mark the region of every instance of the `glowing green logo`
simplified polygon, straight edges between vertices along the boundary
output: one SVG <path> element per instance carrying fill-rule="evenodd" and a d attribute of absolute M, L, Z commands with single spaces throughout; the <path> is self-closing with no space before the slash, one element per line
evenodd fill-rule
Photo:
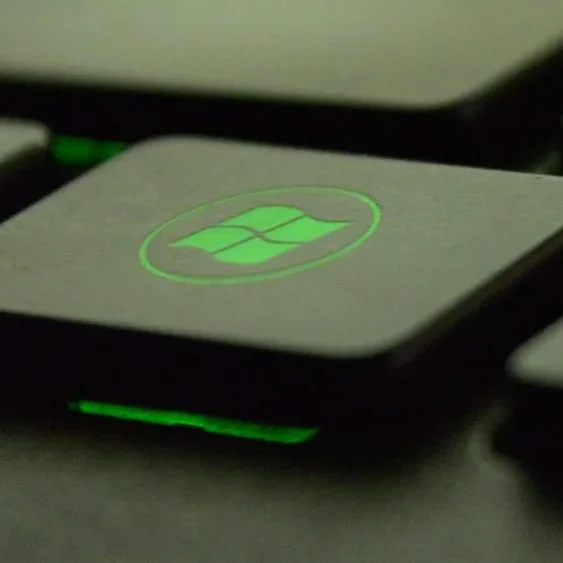
<path fill-rule="evenodd" d="M 263 206 L 226 220 L 215 226 L 202 230 L 171 244 L 177 247 L 190 247 L 199 248 L 213 254 L 216 259 L 229 264 L 257 264 L 270 260 L 307 242 L 311 242 L 347 226 L 350 222 L 323 221 L 306 216 L 303 211 L 296 208 L 284 206 Z"/>
<path fill-rule="evenodd" d="M 152 231 L 143 242 L 139 253 L 141 264 L 152 273 L 169 280 L 203 284 L 220 284 L 259 281 L 299 272 L 328 262 L 357 248 L 375 232 L 381 217 L 379 206 L 365 194 L 341 188 L 289 187 L 265 190 L 232 196 L 196 207 L 175 217 Z"/>

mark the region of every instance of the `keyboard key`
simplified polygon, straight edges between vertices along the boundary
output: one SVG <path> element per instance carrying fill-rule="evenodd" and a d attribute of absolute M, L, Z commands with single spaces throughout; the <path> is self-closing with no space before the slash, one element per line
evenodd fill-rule
<path fill-rule="evenodd" d="M 48 153 L 47 149 L 48 135 L 47 129 L 38 124 L 0 117 L 0 222 L 6 218 L 34 201 L 47 192 L 51 182 L 51 177 L 48 170 Z"/>
<path fill-rule="evenodd" d="M 38 152 L 45 152 L 47 144 L 47 133 L 46 129 L 39 125 L 19 121 L 0 118 L 0 191 L 2 191 L 4 183 L 17 171 L 21 171 L 24 166 L 35 158 Z"/>
<path fill-rule="evenodd" d="M 563 179 L 412 163 L 177 137 L 142 143 L 49 196 L 0 226 L 0 306 L 5 355 L 18 352 L 18 377 L 6 383 L 11 392 L 48 400 L 88 401 L 182 409 L 221 416 L 278 419 L 298 426 L 358 413 L 363 407 L 371 416 L 437 396 L 435 391 L 457 386 L 463 366 L 483 364 L 493 346 L 501 354 L 527 335 L 560 302 L 557 293 L 544 303 L 545 289 L 558 271 L 553 265 L 561 250 Z M 447 369 L 422 369 L 438 365 L 434 354 L 439 355 Z"/>
<path fill-rule="evenodd" d="M 563 390 L 563 321 L 560 321 L 521 348 L 515 356 L 513 363 L 519 380 L 531 385 L 548 387 L 555 391 L 559 389 Z"/>
<path fill-rule="evenodd" d="M 561 443 L 563 438 L 563 321 L 560 320 L 528 342 L 513 356 L 511 364 L 512 403 L 510 411 L 506 421 L 500 429 L 497 440 L 500 449 L 511 455 L 522 458 L 537 464 L 548 464 L 559 463 Z"/>
<path fill-rule="evenodd" d="M 69 0 L 40 3 L 32 0 L 4 3 L 0 9 L 0 74 L 3 78 L 0 110 L 45 121 L 57 132 L 128 141 L 168 133 L 197 133 L 344 150 L 504 166 L 555 132 L 563 97 L 563 4 L 558 0 L 539 0 L 532 11 L 527 3 L 510 0 L 476 0 L 453 6 L 441 0 L 367 0 L 352 2 L 308 0 L 285 2 L 243 0 L 234 12 L 225 0 L 191 2 L 142 0 L 132 2 Z"/>

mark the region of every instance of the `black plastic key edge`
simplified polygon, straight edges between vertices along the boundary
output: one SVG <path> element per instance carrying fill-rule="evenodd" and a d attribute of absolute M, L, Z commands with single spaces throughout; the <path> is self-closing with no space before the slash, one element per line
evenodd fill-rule
<path fill-rule="evenodd" d="M 12 369 L 3 373 L 0 407 L 30 418 L 62 417 L 71 401 L 84 400 L 194 413 L 262 424 L 316 428 L 320 434 L 300 446 L 309 450 L 363 452 L 367 444 L 375 445 L 378 452 L 382 454 L 436 437 L 438 431 L 455 418 L 473 396 L 462 384 L 445 388 L 437 382 L 436 373 L 427 373 L 428 381 L 420 377 L 411 380 L 408 388 L 389 368 L 386 355 L 376 357 L 338 360 L 308 356 L 304 354 L 280 354 L 271 350 L 159 335 L 1 313 L 0 320 L 5 349 L 3 361 Z M 34 349 L 31 354 L 24 349 L 26 342 Z"/>
<path fill-rule="evenodd" d="M 563 233 L 559 234 L 490 282 L 476 294 L 464 300 L 465 316 L 454 308 L 418 337 L 386 353 L 367 353 L 353 357 L 322 357 L 233 344 L 183 338 L 119 328 L 111 328 L 62 320 L 44 319 L 12 313 L 0 313 L 4 362 L 15 372 L 13 377 L 6 371 L 3 378 L 4 397 L 7 402 L 33 403 L 38 407 L 63 408 L 67 401 L 84 399 L 190 410 L 209 414 L 298 425 L 359 425 L 377 421 L 425 416 L 436 406 L 447 401 L 449 395 L 476 388 L 498 368 L 518 342 L 547 324 L 555 314 L 553 299 L 545 297 L 546 278 L 554 284 L 563 279 L 563 263 L 553 259 L 562 253 Z M 511 338 L 503 340 L 497 332 L 508 330 Z M 489 357 L 492 345 L 503 353 Z"/>

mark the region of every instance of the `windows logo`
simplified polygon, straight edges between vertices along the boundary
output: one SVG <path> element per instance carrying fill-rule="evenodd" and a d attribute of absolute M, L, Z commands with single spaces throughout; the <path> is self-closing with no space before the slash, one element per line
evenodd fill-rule
<path fill-rule="evenodd" d="M 301 245 L 312 242 L 344 228 L 350 224 L 348 221 L 329 221 L 313 218 L 300 209 L 292 206 L 268 205 L 255 208 L 194 233 L 169 245 L 176 248 L 196 248 L 206 251 L 216 259 L 226 264 L 243 265 L 261 264 L 293 250 Z"/>
<path fill-rule="evenodd" d="M 355 250 L 365 243 L 377 229 L 381 218 L 381 211 L 378 203 L 365 193 L 340 187 L 298 186 L 286 186 L 232 194 L 207 202 L 203 201 L 199 204 L 181 212 L 155 227 L 145 235 L 137 253 L 141 266 L 154 275 L 170 281 L 204 285 L 216 285 L 258 282 L 284 277 L 324 265 Z"/>

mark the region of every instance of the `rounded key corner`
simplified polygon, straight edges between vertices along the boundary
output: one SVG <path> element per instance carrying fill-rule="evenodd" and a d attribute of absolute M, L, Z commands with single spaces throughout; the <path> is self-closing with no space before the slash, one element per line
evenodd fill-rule
<path fill-rule="evenodd" d="M 513 351 L 507 359 L 506 364 L 506 368 L 512 373 L 516 373 L 522 371 L 522 366 L 527 365 L 527 358 L 533 350 L 533 349 L 536 344 L 537 334 L 521 343 L 518 348 Z M 540 331 L 539 335 L 543 336 L 547 331 L 549 327 Z"/>
<path fill-rule="evenodd" d="M 455 122 L 463 122 L 467 120 L 472 120 L 475 114 L 475 110 L 484 105 L 483 101 L 492 98 L 497 88 L 497 84 L 492 80 L 488 80 L 473 85 L 445 90 L 410 101 L 403 104 L 403 110 L 411 112 L 415 112 L 419 114 L 431 115 L 444 120 Z"/>
<path fill-rule="evenodd" d="M 479 100 L 481 96 L 486 89 L 483 84 L 475 87 L 468 92 L 467 88 L 457 88 L 420 96 L 416 99 L 412 98 L 401 102 L 401 106 L 404 111 L 413 112 L 421 114 L 440 116 L 443 118 L 460 118 L 468 106 Z M 397 103 L 397 99 L 388 101 L 393 102 Z"/>
<path fill-rule="evenodd" d="M 537 335 L 524 343 L 519 349 L 517 349 L 507 361 L 507 370 L 516 380 L 521 381 L 532 382 L 536 381 L 541 382 L 556 381 L 561 379 L 561 371 L 563 368 L 553 357 L 553 352 L 561 349 L 557 346 L 561 334 L 563 334 L 563 323 L 559 321 L 548 326 Z"/>
<path fill-rule="evenodd" d="M 525 358 L 528 351 L 529 345 L 526 345 L 516 351 L 506 360 L 506 370 L 512 378 L 515 378 L 518 382 L 525 377 L 531 371 Z"/>
<path fill-rule="evenodd" d="M 129 148 L 127 152 L 136 151 L 147 151 L 151 152 L 163 148 L 168 151 L 173 146 L 180 145 L 185 149 L 189 143 L 197 144 L 206 143 L 210 143 L 210 139 L 200 137 L 177 134 L 173 134 L 169 135 L 160 135 L 146 139 L 133 144 Z"/>
<path fill-rule="evenodd" d="M 517 64 L 507 67 L 504 73 L 500 74 L 491 72 L 478 77 L 470 83 L 466 82 L 451 83 L 448 88 L 442 88 L 431 92 L 427 91 L 416 97 L 403 98 L 400 103 L 404 110 L 425 114 L 430 114 L 460 121 L 470 120 L 474 118 L 475 110 L 479 111 L 479 108 L 486 105 L 487 101 L 495 98 L 497 94 L 503 94 L 506 89 L 506 85 L 525 80 L 525 74 L 535 67 L 540 65 L 543 60 L 548 60 L 555 56 L 563 47 L 563 43 L 555 47 L 547 47 L 534 57 L 522 62 L 520 69 Z M 397 97 L 389 100 L 386 104 L 397 103 Z"/>
<path fill-rule="evenodd" d="M 524 344 L 509 357 L 506 363 L 506 369 L 512 378 L 518 381 L 532 381 L 541 378 L 546 370 L 540 361 L 538 361 L 538 344 L 535 338 Z"/>

